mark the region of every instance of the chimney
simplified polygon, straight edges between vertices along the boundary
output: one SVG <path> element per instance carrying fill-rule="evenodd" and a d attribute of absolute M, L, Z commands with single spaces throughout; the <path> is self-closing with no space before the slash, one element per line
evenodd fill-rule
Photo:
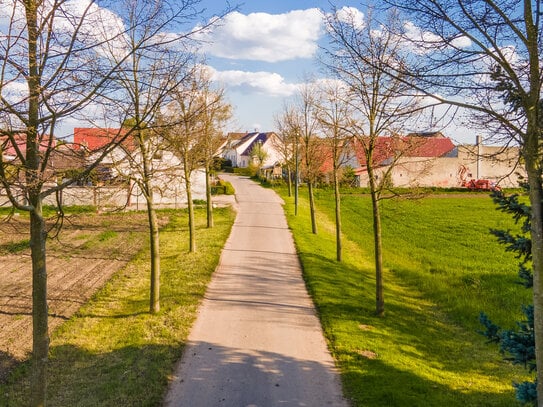
<path fill-rule="evenodd" d="M 482 177 L 481 172 L 482 172 L 481 168 L 482 164 L 482 140 L 483 140 L 481 135 L 477 135 L 476 137 L 477 155 L 476 159 L 477 161 L 477 179 L 481 179 Z"/>

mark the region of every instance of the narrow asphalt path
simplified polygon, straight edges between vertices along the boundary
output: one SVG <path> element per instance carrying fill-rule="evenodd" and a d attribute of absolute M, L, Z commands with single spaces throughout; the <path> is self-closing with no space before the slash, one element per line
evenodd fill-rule
<path fill-rule="evenodd" d="M 342 398 L 340 381 L 327 347 L 312 303 L 306 291 L 291 234 L 287 226 L 281 200 L 272 190 L 264 189 L 249 179 L 235 176 L 224 176 L 235 188 L 238 214 L 230 236 L 223 250 L 220 263 L 209 286 L 185 350 L 164 403 L 169 407 L 225 407 L 328 406 L 347 407 L 348 403 Z"/>

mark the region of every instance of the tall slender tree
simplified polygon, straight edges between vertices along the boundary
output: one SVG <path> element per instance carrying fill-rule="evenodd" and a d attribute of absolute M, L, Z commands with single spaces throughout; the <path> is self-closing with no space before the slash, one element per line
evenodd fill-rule
<path fill-rule="evenodd" d="M 383 73 L 383 67 L 397 64 L 402 65 L 402 42 L 398 33 L 402 25 L 397 14 L 392 13 L 388 15 L 386 24 L 380 24 L 375 20 L 371 8 L 364 18 L 354 9 L 341 9 L 327 15 L 327 26 L 331 44 L 327 52 L 329 59 L 326 63 L 331 71 L 347 84 L 350 94 L 348 99 L 354 112 L 350 130 L 362 151 L 368 176 L 372 205 L 376 283 L 376 315 L 383 316 L 385 312 L 383 264 L 382 253 L 382 231 L 380 201 L 386 197 L 390 186 L 388 180 L 395 163 L 409 147 L 399 136 L 403 125 L 418 110 L 418 98 L 414 96 L 406 80 L 388 76 Z M 389 163 L 384 173 L 379 167 L 385 157 Z"/>
<path fill-rule="evenodd" d="M 349 157 L 347 153 L 348 143 L 351 133 L 352 121 L 354 114 L 352 107 L 348 101 L 348 89 L 344 82 L 333 81 L 331 82 L 324 82 L 321 84 L 319 101 L 316 107 L 316 115 L 329 151 L 328 155 L 332 163 L 332 172 L 334 189 L 335 203 L 336 241 L 336 260 L 342 262 L 341 196 L 340 191 L 340 186 L 342 167 L 345 162 Z"/>
<path fill-rule="evenodd" d="M 288 119 L 289 115 L 288 106 L 285 106 L 283 111 L 275 117 L 275 123 L 278 130 L 277 137 L 273 139 L 275 149 L 279 152 L 282 162 L 282 166 L 287 172 L 286 176 L 288 191 L 288 196 L 292 197 L 292 178 L 296 165 L 296 148 L 297 144 L 296 135 L 296 131 L 290 128 Z"/>
<path fill-rule="evenodd" d="M 192 54 L 189 50 L 185 35 L 165 42 L 158 38 L 150 42 L 147 46 L 140 49 L 139 45 L 152 33 L 158 30 L 162 21 L 167 21 L 169 11 L 165 2 L 150 3 L 143 0 L 126 0 L 124 5 L 128 11 L 127 15 L 126 46 L 133 51 L 115 78 L 119 87 L 127 97 L 121 107 L 130 119 L 124 121 L 123 125 L 134 130 L 128 148 L 124 148 L 125 154 L 121 157 L 128 161 L 128 177 L 137 184 L 146 202 L 150 240 L 150 313 L 157 313 L 160 309 L 160 244 L 159 227 L 154 198 L 156 191 L 155 178 L 164 177 L 170 169 L 157 166 L 154 158 L 163 148 L 160 133 L 153 128 L 161 107 L 167 103 L 172 93 L 189 74 L 192 63 Z M 116 56 L 113 52 L 110 57 L 116 64 Z M 180 52 L 183 47 L 186 51 Z"/>
<path fill-rule="evenodd" d="M 311 229 L 313 234 L 317 234 L 316 208 L 314 194 L 314 187 L 320 173 L 322 162 L 322 151 L 320 141 L 318 134 L 318 121 L 315 112 L 318 94 L 315 84 L 308 81 L 299 89 L 294 106 L 294 114 L 292 117 L 293 123 L 291 127 L 299 131 L 298 136 L 301 143 L 302 164 L 304 169 L 304 176 L 307 185 L 310 210 Z"/>
<path fill-rule="evenodd" d="M 0 155 L 0 183 L 14 207 L 30 213 L 30 240 L 32 263 L 33 370 L 31 382 L 31 406 L 42 406 L 46 404 L 46 372 L 49 344 L 47 296 L 46 239 L 48 234 L 42 208 L 44 198 L 61 190 L 78 179 L 58 181 L 49 167 L 50 158 L 57 145 L 55 136 L 63 119 L 75 116 L 88 108 L 87 113 L 101 106 L 104 112 L 110 114 L 119 112 L 118 108 L 125 96 L 117 85 L 118 76 L 132 56 L 147 47 L 171 40 L 171 36 L 162 35 L 166 30 L 181 31 L 183 24 L 197 16 L 197 0 L 161 1 L 171 6 L 155 28 L 147 32 L 135 46 L 127 48 L 127 11 L 116 2 L 101 2 L 89 1 L 77 4 L 63 0 L 7 0 L 2 2 L 0 34 L 0 135 L 3 144 L 11 146 L 17 152 L 14 160 Z M 102 159 L 134 132 L 133 128 L 116 135 L 80 176 L 85 178 Z M 116 113 L 110 120 L 119 125 L 125 117 Z"/>
<path fill-rule="evenodd" d="M 419 92 L 424 93 L 444 104 L 463 110 L 471 126 L 501 142 L 519 144 L 529 187 L 529 199 L 532 210 L 531 225 L 535 343 L 536 349 L 538 406 L 543 406 L 543 217 L 542 112 L 541 93 L 543 82 L 543 70 L 541 66 L 543 47 L 543 4 L 537 0 L 475 0 L 471 1 L 445 0 L 384 0 L 382 3 L 406 13 L 413 20 L 404 22 L 403 40 L 405 45 L 405 54 L 411 58 L 405 65 L 391 65 L 383 69 L 386 74 L 398 78 L 406 78 Z"/>
<path fill-rule="evenodd" d="M 165 138 L 169 147 L 179 158 L 182 164 L 189 216 L 189 252 L 196 251 L 194 216 L 194 208 L 192 196 L 192 177 L 195 172 L 205 168 L 206 174 L 206 193 L 209 202 L 208 209 L 208 227 L 212 226 L 210 215 L 211 209 L 211 202 L 209 180 L 209 171 L 218 143 L 218 135 L 223 123 L 230 118 L 230 107 L 224 100 L 222 91 L 213 91 L 208 72 L 202 65 L 196 65 L 192 72 L 190 80 L 181 83 L 174 92 L 172 102 L 168 104 L 164 117 Z"/>
<path fill-rule="evenodd" d="M 203 66 L 199 68 L 202 69 L 200 77 L 201 81 L 200 91 L 198 96 L 204 105 L 200 120 L 202 124 L 200 138 L 203 145 L 203 157 L 205 170 L 206 186 L 206 205 L 207 225 L 208 229 L 214 226 L 213 213 L 213 205 L 211 189 L 211 175 L 218 149 L 224 140 L 223 133 L 224 127 L 230 120 L 232 116 L 232 107 L 227 101 L 225 95 L 224 88 L 213 84 L 210 75 Z"/>

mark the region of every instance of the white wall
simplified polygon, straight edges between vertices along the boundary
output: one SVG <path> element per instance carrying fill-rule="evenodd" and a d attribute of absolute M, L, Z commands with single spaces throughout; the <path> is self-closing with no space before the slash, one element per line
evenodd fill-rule
<path fill-rule="evenodd" d="M 64 206 L 77 205 L 86 205 L 95 206 L 99 208 L 121 208 L 126 207 L 131 210 L 144 210 L 146 207 L 145 199 L 137 187 L 132 188 L 131 194 L 128 186 L 98 186 L 80 187 L 75 186 L 66 188 L 62 192 L 62 202 Z M 178 208 L 185 207 L 187 203 L 183 180 L 179 179 L 169 185 L 171 186 L 167 189 L 154 191 L 154 200 L 157 207 L 162 208 Z M 205 190 L 205 172 L 202 170 L 193 172 L 191 180 L 192 186 L 193 199 L 206 199 Z M 4 191 L 0 190 L 0 206 L 12 206 Z M 56 198 L 54 194 L 44 198 L 44 204 L 49 205 L 56 205 Z"/>
<path fill-rule="evenodd" d="M 392 172 L 392 184 L 397 187 L 414 187 L 418 186 L 429 187 L 460 187 L 462 182 L 461 172 L 463 168 L 464 179 L 488 179 L 495 182 L 502 187 L 519 187 L 519 175 L 526 176 L 523 167 L 517 165 L 519 151 L 515 148 L 504 149 L 500 147 L 481 146 L 479 150 L 477 146 L 458 146 L 458 157 L 425 158 L 421 157 L 405 157 L 398 162 Z M 368 180 L 367 173 L 363 173 L 360 177 L 360 186 L 364 187 L 368 186 Z M 381 178 L 388 167 L 377 169 L 377 175 Z"/>

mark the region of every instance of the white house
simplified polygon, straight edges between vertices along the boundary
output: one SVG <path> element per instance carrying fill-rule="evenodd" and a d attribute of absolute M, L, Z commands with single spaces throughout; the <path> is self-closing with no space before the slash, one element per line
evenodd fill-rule
<path fill-rule="evenodd" d="M 237 167 L 244 168 L 248 167 L 253 159 L 252 152 L 256 145 L 260 144 L 262 148 L 267 154 L 266 158 L 262 164 L 263 167 L 270 166 L 282 160 L 280 154 L 276 146 L 278 145 L 276 140 L 277 134 L 273 132 L 259 133 L 261 132 L 254 132 L 250 133 L 228 133 L 227 140 L 220 148 L 220 156 L 227 160 L 231 161 L 233 167 Z"/>
<path fill-rule="evenodd" d="M 97 168 L 100 180 L 105 181 L 104 185 L 100 185 L 100 202 L 107 202 L 106 206 L 110 205 L 127 206 L 132 208 L 143 209 L 145 201 L 136 181 L 142 177 L 141 155 L 132 138 L 128 139 L 105 156 Z M 155 148 L 150 170 L 153 174 L 153 200 L 158 207 L 178 207 L 186 204 L 186 196 L 182 162 L 172 151 Z M 115 135 L 121 134 L 122 130 L 114 129 L 76 128 L 74 132 L 74 143 L 75 149 L 84 149 L 88 151 L 87 155 L 89 162 L 93 162 L 101 152 L 102 147 L 108 144 Z M 193 199 L 205 199 L 205 170 L 193 171 L 191 178 Z M 86 204 L 78 201 L 79 197 L 84 197 L 89 194 L 69 188 L 64 191 L 64 199 L 66 204 Z M 95 202 L 87 203 L 99 206 L 96 200 L 96 193 L 93 194 Z"/>

